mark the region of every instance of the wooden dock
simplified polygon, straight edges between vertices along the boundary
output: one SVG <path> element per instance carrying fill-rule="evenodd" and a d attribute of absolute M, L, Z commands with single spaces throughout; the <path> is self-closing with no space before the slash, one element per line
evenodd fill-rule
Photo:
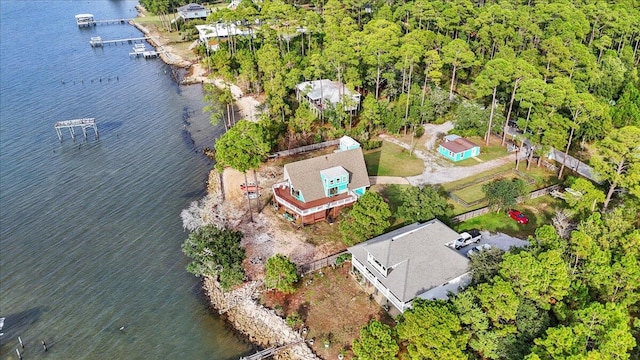
<path fill-rule="evenodd" d="M 124 44 L 132 44 L 138 42 L 142 42 L 147 40 L 147 37 L 141 37 L 129 38 L 109 40 L 103 40 L 100 36 L 92 37 L 89 42 L 92 47 L 103 47 L 104 45 L 108 45 L 115 44 L 113 45 Z"/>
<path fill-rule="evenodd" d="M 129 53 L 129 56 L 133 56 L 132 55 L 136 57 L 141 56 L 145 58 L 146 59 L 154 58 L 158 57 L 158 52 L 154 51 L 147 50 L 145 44 L 143 43 L 139 43 L 141 44 L 135 44 L 133 48 L 134 52 Z"/>
<path fill-rule="evenodd" d="M 76 22 L 79 27 L 90 27 L 98 25 L 125 24 L 129 23 L 132 19 L 124 18 L 101 20 L 95 20 L 93 14 L 87 14 L 79 14 L 75 16 Z"/>
<path fill-rule="evenodd" d="M 101 25 L 120 24 L 128 24 L 132 19 L 125 18 L 121 18 L 119 19 L 97 20 L 94 20 L 94 24 L 96 25 L 103 24 Z"/>
<path fill-rule="evenodd" d="M 288 344 L 278 347 L 273 347 L 262 350 L 255 353 L 251 355 L 245 357 L 241 357 L 240 360 L 260 360 L 274 355 L 288 347 L 296 345 L 304 341 L 305 340 L 301 340 L 296 342 Z"/>
<path fill-rule="evenodd" d="M 129 53 L 129 56 L 134 56 L 136 57 L 141 56 L 145 58 L 146 59 L 157 58 L 159 55 L 160 54 L 156 51 L 144 51 L 142 52 L 133 52 Z"/>
<path fill-rule="evenodd" d="M 96 140 L 99 136 L 99 135 L 95 120 L 95 118 L 83 118 L 81 119 L 77 119 L 60 121 L 56 122 L 54 126 L 60 141 L 63 141 L 62 129 L 68 128 L 70 133 L 73 140 L 75 140 L 75 133 L 74 128 L 78 127 L 82 130 L 84 138 L 87 139 L 87 135 L 86 128 L 92 128 L 94 132 Z"/>

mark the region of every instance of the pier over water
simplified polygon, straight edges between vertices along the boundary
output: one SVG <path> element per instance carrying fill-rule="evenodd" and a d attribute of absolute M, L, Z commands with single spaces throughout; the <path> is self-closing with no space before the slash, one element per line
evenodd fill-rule
<path fill-rule="evenodd" d="M 88 27 L 95 26 L 99 24 L 107 25 L 112 24 L 123 24 L 128 23 L 133 19 L 126 18 L 122 18 L 102 20 L 95 20 L 94 15 L 92 14 L 79 14 L 75 16 L 78 27 Z"/>
<path fill-rule="evenodd" d="M 95 121 L 95 118 L 83 118 L 81 119 L 77 119 L 60 121 L 56 122 L 54 126 L 57 134 L 60 141 L 62 141 L 63 137 L 62 133 L 62 129 L 68 128 L 70 133 L 73 140 L 75 140 L 75 133 L 74 128 L 78 127 L 82 130 L 85 140 L 87 137 L 86 129 L 90 128 L 94 130 L 96 140 L 99 136 L 97 128 Z"/>

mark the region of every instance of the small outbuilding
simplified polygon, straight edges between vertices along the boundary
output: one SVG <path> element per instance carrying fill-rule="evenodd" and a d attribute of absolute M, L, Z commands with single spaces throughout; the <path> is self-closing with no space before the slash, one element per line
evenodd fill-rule
<path fill-rule="evenodd" d="M 455 162 L 477 156 L 480 154 L 480 147 L 472 142 L 457 135 L 447 135 L 443 140 L 443 142 L 439 145 L 438 152 L 450 160 Z"/>

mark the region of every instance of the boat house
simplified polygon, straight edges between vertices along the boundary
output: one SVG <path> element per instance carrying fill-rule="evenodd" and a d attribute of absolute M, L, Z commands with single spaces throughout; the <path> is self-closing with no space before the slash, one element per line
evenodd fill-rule
<path fill-rule="evenodd" d="M 442 143 L 438 146 L 438 152 L 447 158 L 455 162 L 476 156 L 480 154 L 480 147 L 472 142 L 457 135 L 447 135 Z"/>
<path fill-rule="evenodd" d="M 300 226 L 326 220 L 332 221 L 336 219 L 341 209 L 354 203 L 363 195 L 370 184 L 362 150 L 359 143 L 347 136 L 340 138 L 339 149 L 330 154 L 287 164 L 284 167 L 284 181 L 274 184 L 272 188 L 275 202 L 279 214 Z"/>
<path fill-rule="evenodd" d="M 85 13 L 87 14 L 79 14 L 75 15 L 76 22 L 79 27 L 86 27 L 95 26 L 96 24 L 93 14 Z"/>

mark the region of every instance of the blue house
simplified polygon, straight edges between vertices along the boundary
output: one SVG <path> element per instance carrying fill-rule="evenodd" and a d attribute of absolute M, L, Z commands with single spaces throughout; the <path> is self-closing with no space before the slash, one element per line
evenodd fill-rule
<path fill-rule="evenodd" d="M 455 162 L 476 156 L 480 154 L 480 147 L 472 142 L 457 135 L 446 135 L 444 141 L 439 145 L 438 152 L 450 160 Z"/>
<path fill-rule="evenodd" d="M 356 202 L 359 196 L 363 195 L 370 184 L 362 150 L 358 142 L 347 136 L 340 139 L 340 147 L 333 153 L 284 165 L 284 181 L 273 185 L 274 199 L 278 205 L 278 211 L 288 219 L 296 221 L 299 225 L 309 224 L 328 219 L 335 219 L 341 209 Z"/>

